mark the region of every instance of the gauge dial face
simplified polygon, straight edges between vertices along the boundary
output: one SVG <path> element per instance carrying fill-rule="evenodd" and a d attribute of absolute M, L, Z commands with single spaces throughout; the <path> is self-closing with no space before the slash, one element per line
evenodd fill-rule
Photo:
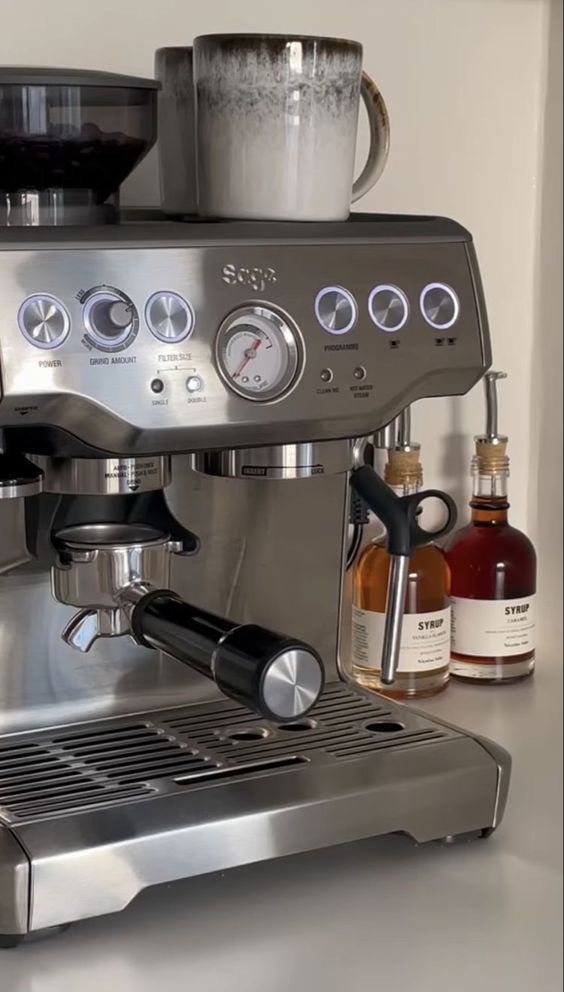
<path fill-rule="evenodd" d="M 219 369 L 225 381 L 232 390 L 245 398 L 256 401 L 272 400 L 284 394 L 291 386 L 297 375 L 300 358 L 297 334 L 287 319 L 275 311 L 265 307 L 245 307 L 236 311 L 224 321 L 219 330 L 216 345 L 216 356 Z"/>

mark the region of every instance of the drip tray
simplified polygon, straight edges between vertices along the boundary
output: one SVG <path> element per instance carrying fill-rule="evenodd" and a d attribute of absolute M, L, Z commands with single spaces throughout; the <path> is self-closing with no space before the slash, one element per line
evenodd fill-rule
<path fill-rule="evenodd" d="M 210 782 L 259 775 L 272 771 L 294 768 L 309 762 L 330 764 L 359 758 L 389 748 L 411 747 L 455 736 L 453 732 L 402 712 L 402 720 L 394 719 L 391 709 L 340 685 L 328 689 L 308 718 L 278 727 L 252 715 L 246 708 L 228 702 L 141 715 L 133 720 L 120 718 L 52 732 L 39 732 L 0 739 L 0 815 L 9 823 L 31 822 L 45 817 L 69 815 L 78 811 L 169 794 Z"/>
<path fill-rule="evenodd" d="M 6 829 L 17 843 L 20 873 L 26 861 L 33 887 L 27 928 L 37 929 L 123 908 L 144 886 L 368 836 L 403 830 L 419 841 L 494 827 L 501 774 L 498 752 L 458 730 L 440 725 L 402 706 L 339 683 L 331 683 L 307 718 L 278 727 L 227 700 L 0 737 L 0 853 Z"/>

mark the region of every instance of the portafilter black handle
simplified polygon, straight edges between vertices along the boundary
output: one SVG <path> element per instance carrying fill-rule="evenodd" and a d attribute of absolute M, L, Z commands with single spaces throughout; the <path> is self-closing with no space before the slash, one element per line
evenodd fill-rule
<path fill-rule="evenodd" d="M 139 644 L 161 650 L 214 681 L 223 693 L 277 723 L 292 721 L 304 716 L 320 696 L 324 681 L 323 665 L 317 652 L 303 642 L 252 624 L 238 624 L 191 605 L 168 590 L 153 590 L 137 599 L 130 613 L 131 630 Z"/>

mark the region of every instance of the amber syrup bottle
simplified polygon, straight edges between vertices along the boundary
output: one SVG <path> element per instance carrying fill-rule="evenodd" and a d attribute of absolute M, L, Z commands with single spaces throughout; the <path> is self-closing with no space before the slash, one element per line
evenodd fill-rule
<path fill-rule="evenodd" d="M 396 699 L 407 699 L 433 695 L 445 688 L 449 677 L 450 632 L 449 571 L 444 554 L 434 543 L 415 549 L 411 557 L 402 633 L 400 659 L 395 681 L 392 685 L 384 685 L 380 679 L 380 662 L 383 643 L 390 560 L 384 539 L 376 538 L 365 547 L 355 566 L 353 576 L 352 661 L 352 677 L 362 686 Z M 422 468 L 420 462 L 420 446 L 410 440 L 410 417 L 407 409 L 400 418 L 398 443 L 389 450 L 384 479 L 400 497 L 417 492 L 422 485 Z"/>
<path fill-rule="evenodd" d="M 452 627 L 451 674 L 460 679 L 488 684 L 511 683 L 527 677 L 533 672 L 535 663 L 535 623 L 536 555 L 531 540 L 508 522 L 507 480 L 509 475 L 508 438 L 498 434 L 497 399 L 497 381 L 506 377 L 504 373 L 492 372 L 485 376 L 487 416 L 486 434 L 475 438 L 475 455 L 472 462 L 473 489 L 471 524 L 455 532 L 448 546 L 447 557 L 451 569 Z"/>

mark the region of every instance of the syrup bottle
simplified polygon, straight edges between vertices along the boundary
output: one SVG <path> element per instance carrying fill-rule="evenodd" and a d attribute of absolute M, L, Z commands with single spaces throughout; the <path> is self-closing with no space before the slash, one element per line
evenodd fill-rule
<path fill-rule="evenodd" d="M 460 679 L 488 684 L 516 682 L 533 673 L 535 661 L 535 623 L 536 555 L 533 545 L 526 535 L 508 524 L 507 479 L 509 475 L 509 460 L 506 453 L 508 438 L 498 433 L 497 397 L 497 380 L 507 378 L 504 372 L 490 372 L 485 377 L 487 418 L 486 434 L 475 437 L 475 455 L 472 462 L 473 494 L 471 502 L 472 515 L 470 524 L 454 533 L 448 546 L 447 557 L 451 569 L 452 627 L 451 674 Z"/>
<path fill-rule="evenodd" d="M 433 542 L 417 548 L 410 557 L 408 585 L 406 595 L 399 664 L 393 685 L 383 685 L 380 676 L 380 661 L 382 653 L 390 562 L 385 538 L 379 537 L 370 542 L 361 554 L 354 568 L 353 580 L 352 651 L 352 676 L 360 685 L 396 699 L 405 699 L 433 695 L 446 687 L 449 676 L 450 635 L 449 570 L 443 553 Z M 418 492 L 422 483 L 422 469 L 420 461 L 420 445 L 410 440 L 410 412 L 408 408 L 400 417 L 397 443 L 389 449 L 384 478 L 398 496 L 405 496 Z"/>

